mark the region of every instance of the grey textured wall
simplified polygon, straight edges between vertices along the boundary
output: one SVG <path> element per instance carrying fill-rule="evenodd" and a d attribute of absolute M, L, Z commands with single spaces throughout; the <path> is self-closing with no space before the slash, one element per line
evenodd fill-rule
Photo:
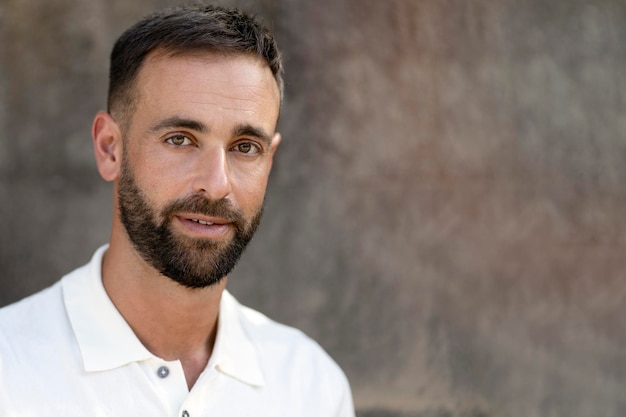
<path fill-rule="evenodd" d="M 342 364 L 352 382 L 359 417 L 626 416 L 626 254 L 626 0 L 268 0 L 229 2 L 259 13 L 273 26 L 286 54 L 287 94 L 281 127 L 284 137 L 272 177 L 264 225 L 228 285 L 240 299 L 280 321 L 300 327 L 318 340 Z M 64 273 L 87 261 L 95 247 L 108 239 L 112 190 L 95 173 L 89 132 L 92 114 L 104 105 L 108 53 L 114 39 L 141 14 L 173 2 L 153 0 L 0 0 L 0 305 L 14 301 L 57 280 Z"/>

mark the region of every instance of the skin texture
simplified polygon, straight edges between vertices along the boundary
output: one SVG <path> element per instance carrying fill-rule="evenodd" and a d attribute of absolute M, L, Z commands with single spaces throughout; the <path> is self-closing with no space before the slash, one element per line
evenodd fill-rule
<path fill-rule="evenodd" d="M 239 212 L 246 222 L 251 222 L 262 206 L 274 154 L 280 142 L 280 135 L 275 132 L 279 109 L 279 91 L 271 72 L 262 59 L 253 55 L 198 52 L 174 55 L 156 50 L 146 58 L 135 83 L 136 109 L 132 115 L 125 115 L 124 131 L 111 115 L 100 111 L 94 119 L 92 131 L 96 158 L 100 174 L 105 180 L 114 182 L 115 198 L 110 246 L 103 260 L 103 282 L 108 295 L 144 345 L 154 354 L 166 360 L 181 360 L 190 389 L 209 360 L 215 338 L 219 304 L 227 279 L 199 288 L 184 286 L 161 273 L 137 251 L 120 219 L 118 196 L 120 179 L 124 170 L 128 171 L 153 213 L 160 213 L 173 202 L 191 199 L 225 200 L 231 209 Z M 235 228 L 225 216 L 201 214 L 188 210 L 180 212 L 166 213 L 169 231 L 182 242 L 207 242 L 206 247 L 224 247 L 234 236 Z M 217 223 L 212 226 L 200 225 L 190 219 L 198 219 Z M 189 245 L 190 255 L 195 262 L 201 260 Z"/>

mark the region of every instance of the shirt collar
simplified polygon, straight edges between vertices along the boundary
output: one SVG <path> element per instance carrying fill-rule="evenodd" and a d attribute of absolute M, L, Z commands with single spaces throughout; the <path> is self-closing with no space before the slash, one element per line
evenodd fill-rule
<path fill-rule="evenodd" d="M 89 263 L 66 276 L 62 279 L 63 297 L 68 316 L 80 349 L 86 372 L 104 371 L 123 366 L 129 363 L 155 358 L 141 343 L 108 296 L 102 283 L 101 274 L 102 257 L 109 246 L 105 245 L 97 250 Z"/>
<path fill-rule="evenodd" d="M 223 373 L 254 386 L 263 386 L 265 382 L 256 348 L 246 331 L 243 322 L 246 320 L 242 313 L 244 308 L 238 302 L 226 289 L 221 296 L 220 313 L 218 320 L 218 330 L 215 344 L 211 358 L 208 365 Z"/>
<path fill-rule="evenodd" d="M 121 367 L 129 363 L 158 358 L 145 348 L 109 298 L 102 283 L 101 274 L 102 258 L 109 245 L 105 245 L 97 250 L 88 264 L 65 276 L 62 280 L 63 296 L 66 310 L 82 356 L 84 367 L 87 372 L 105 371 Z M 218 330 L 212 355 L 207 366 L 250 385 L 261 386 L 265 384 L 256 349 L 245 329 L 243 322 L 242 307 L 232 295 L 225 290 L 222 295 L 218 323 Z"/>

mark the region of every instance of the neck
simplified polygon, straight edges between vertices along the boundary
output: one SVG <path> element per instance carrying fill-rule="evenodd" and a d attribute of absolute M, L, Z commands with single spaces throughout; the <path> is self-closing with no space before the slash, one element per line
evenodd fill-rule
<path fill-rule="evenodd" d="M 112 235 L 110 247 L 104 257 L 102 267 L 102 277 L 105 290 L 116 307 L 145 347 L 155 355 L 165 360 L 180 360 L 184 369 L 188 387 L 191 388 L 206 365 L 211 355 L 216 336 L 220 301 L 226 283 L 226 279 L 213 286 L 200 289 L 187 288 L 162 275 L 144 261 L 126 240 L 121 241 Z"/>

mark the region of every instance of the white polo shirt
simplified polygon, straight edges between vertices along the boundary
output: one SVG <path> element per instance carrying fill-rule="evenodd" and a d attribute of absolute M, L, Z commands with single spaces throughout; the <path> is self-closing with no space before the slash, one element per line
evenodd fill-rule
<path fill-rule="evenodd" d="M 190 392 L 187 387 L 180 361 L 166 361 L 155 356 L 144 347 L 109 299 L 102 284 L 100 267 L 106 245 L 96 252 L 90 263 L 65 276 L 53 286 L 10 306 L 0 309 L 0 417 L 98 416 L 133 417 L 149 416 L 194 417 L 206 416 L 277 417 L 354 417 L 350 388 L 344 374 L 331 358 L 313 341 L 298 330 L 273 322 L 263 315 L 238 303 L 232 295 L 225 291 L 220 306 L 217 336 L 212 357 Z"/>

